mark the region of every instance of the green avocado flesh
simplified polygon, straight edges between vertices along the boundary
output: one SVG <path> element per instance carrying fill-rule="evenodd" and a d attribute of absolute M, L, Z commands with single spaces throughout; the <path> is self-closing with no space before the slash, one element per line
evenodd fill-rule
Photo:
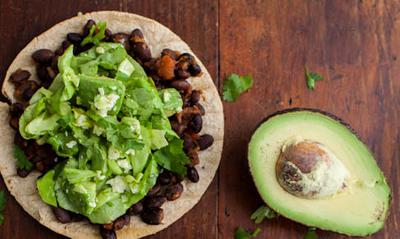
<path fill-rule="evenodd" d="M 357 137 L 352 131 L 338 121 L 324 114 L 307 110 L 299 110 L 278 114 L 271 117 L 261 124 L 252 136 L 248 149 L 249 166 L 257 189 L 264 201 L 274 210 L 285 217 L 309 226 L 355 236 L 363 236 L 371 234 L 381 229 L 387 216 L 390 200 L 390 190 L 382 173 L 369 150 Z M 279 183 L 276 175 L 276 164 L 286 142 L 294 138 L 316 142 L 330 149 L 336 157 L 342 163 L 349 173 L 346 184 L 343 190 L 329 197 L 316 199 L 298 197 L 286 191 Z"/>
<path fill-rule="evenodd" d="M 182 110 L 182 100 L 179 92 L 171 88 L 158 91 L 141 66 L 129 56 L 121 44 L 101 42 L 84 52 L 74 56 L 72 46 L 68 48 L 58 61 L 59 72 L 49 89 L 40 88 L 31 99 L 19 122 L 19 132 L 26 139 L 34 139 L 40 144 L 50 144 L 59 157 L 65 158 L 54 168 L 38 179 L 37 186 L 39 194 L 45 203 L 84 215 L 93 223 L 105 224 L 111 222 L 123 214 L 135 203 L 142 199 L 155 184 L 160 170 L 164 168 L 184 176 L 186 172 L 185 165 L 190 162 L 183 150 L 183 142 L 171 128 L 168 117 Z"/>

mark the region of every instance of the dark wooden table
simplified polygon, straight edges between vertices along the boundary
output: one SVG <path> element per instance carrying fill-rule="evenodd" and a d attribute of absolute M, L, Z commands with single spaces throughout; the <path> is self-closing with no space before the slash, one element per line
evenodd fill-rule
<path fill-rule="evenodd" d="M 150 238 L 233 238 L 234 229 L 239 225 L 250 228 L 256 228 L 248 217 L 262 202 L 255 189 L 247 168 L 247 144 L 254 129 L 266 116 L 278 110 L 293 107 L 310 107 L 332 112 L 352 125 L 374 153 L 392 188 L 393 198 L 391 212 L 384 229 L 370 238 L 400 238 L 400 131 L 400 58 L 400 3 L 396 0 L 375 1 L 371 0 L 348 1 L 252 0 L 234 0 L 162 1 L 158 0 L 128 1 L 104 0 L 100 1 L 0 0 L 0 79 L 4 77 L 5 71 L 15 56 L 32 38 L 58 22 L 82 12 L 112 9 L 140 14 L 157 20 L 170 28 L 184 39 L 193 49 L 210 71 L 218 88 L 222 89 L 222 78 L 233 72 L 243 74 L 252 73 L 256 82 L 253 89 L 236 102 L 224 104 L 226 125 L 224 151 L 218 175 L 198 205 L 172 226 Z M 0 239 L 17 239 L 62 238 L 39 224 L 25 213 L 12 197 L 8 196 L 5 224 L 0 227 Z M 281 217 L 262 224 L 262 233 L 258 238 L 283 239 L 303 238 L 305 227 Z M 325 81 L 318 82 L 316 90 L 312 92 L 307 90 L 304 78 L 304 65 L 322 74 Z M 347 238 L 334 233 L 319 232 L 322 238 Z M 2 181 L 0 187 L 5 188 Z"/>

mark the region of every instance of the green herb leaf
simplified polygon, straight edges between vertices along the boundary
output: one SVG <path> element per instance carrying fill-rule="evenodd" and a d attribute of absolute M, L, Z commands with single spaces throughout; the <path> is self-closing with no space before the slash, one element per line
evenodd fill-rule
<path fill-rule="evenodd" d="M 304 239 L 318 239 L 318 234 L 317 236 L 316 229 L 314 228 L 309 228 L 304 237 Z"/>
<path fill-rule="evenodd" d="M 316 72 L 312 72 L 307 69 L 307 67 L 305 67 L 305 73 L 307 86 L 309 90 L 314 90 L 315 88 L 315 82 L 318 81 L 323 80 L 323 77 L 317 73 Z"/>
<path fill-rule="evenodd" d="M 154 158 L 156 162 L 164 168 L 165 168 L 180 175 L 185 176 L 186 174 L 186 169 L 185 165 L 189 163 L 190 163 L 190 161 L 186 154 L 184 153 L 183 148 L 183 140 L 177 139 L 173 139 L 173 140 L 169 142 L 169 145 L 158 150 L 154 153 Z"/>
<path fill-rule="evenodd" d="M 0 191 L 0 225 L 2 225 L 4 221 L 4 211 L 6 203 L 6 196 L 4 191 Z"/>
<path fill-rule="evenodd" d="M 235 239 L 248 239 L 257 237 L 257 236 L 261 231 L 261 229 L 259 228 L 252 232 L 247 231 L 241 227 L 238 227 L 235 232 Z"/>
<path fill-rule="evenodd" d="M 267 206 L 261 206 L 254 212 L 252 214 L 250 218 L 257 224 L 261 223 L 265 218 L 270 219 L 275 218 L 277 215 L 277 213 Z"/>
<path fill-rule="evenodd" d="M 32 171 L 33 164 L 29 161 L 28 160 L 25 154 L 21 148 L 20 148 L 16 145 L 14 145 L 13 150 L 13 155 L 17 162 L 16 161 L 17 168 L 30 171 L 31 169 Z"/>
<path fill-rule="evenodd" d="M 223 92 L 223 99 L 228 102 L 234 102 L 242 93 L 251 88 L 253 84 L 253 80 L 251 75 L 244 76 L 240 76 L 236 74 L 232 74 L 227 77 L 226 77 L 224 81 Z"/>

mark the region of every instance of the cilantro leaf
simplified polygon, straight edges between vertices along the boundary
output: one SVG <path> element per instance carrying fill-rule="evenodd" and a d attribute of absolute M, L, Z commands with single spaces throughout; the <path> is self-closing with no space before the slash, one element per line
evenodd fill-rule
<path fill-rule="evenodd" d="M 250 218 L 257 224 L 261 223 L 265 218 L 270 219 L 275 218 L 277 215 L 277 213 L 267 206 L 261 206 L 254 212 L 252 214 Z"/>
<path fill-rule="evenodd" d="M 6 203 L 6 196 L 4 192 L 5 191 L 0 191 L 0 225 L 2 225 L 4 221 L 4 215 L 3 215 Z"/>
<path fill-rule="evenodd" d="M 183 140 L 177 139 L 173 139 L 173 140 L 169 142 L 169 145 L 160 149 L 155 152 L 153 156 L 156 162 L 164 168 L 165 168 L 180 175 L 185 176 L 187 170 L 185 166 L 186 164 L 190 163 L 190 161 L 186 154 L 184 153 L 183 148 Z"/>
<path fill-rule="evenodd" d="M 223 88 L 223 99 L 228 102 L 234 102 L 242 93 L 251 88 L 253 84 L 253 80 L 251 75 L 244 76 L 240 76 L 236 74 L 232 74 L 225 78 Z"/>
<path fill-rule="evenodd" d="M 23 150 L 16 145 L 14 145 L 13 150 L 13 155 L 17 162 L 16 161 L 17 168 L 30 171 L 33 167 L 33 165 L 27 158 Z"/>
<path fill-rule="evenodd" d="M 248 239 L 257 237 L 257 236 L 261 231 L 261 229 L 259 228 L 252 232 L 247 231 L 241 227 L 238 227 L 235 232 L 235 239 Z"/>
<path fill-rule="evenodd" d="M 105 36 L 106 22 L 100 22 L 96 25 L 93 25 L 90 30 L 88 35 L 82 40 L 81 45 L 82 46 L 83 46 L 89 43 L 94 43 L 92 44 L 97 45 Z"/>
<path fill-rule="evenodd" d="M 317 236 L 316 229 L 314 228 L 309 228 L 304 237 L 304 239 L 318 239 L 318 234 Z"/>
<path fill-rule="evenodd" d="M 317 73 L 316 72 L 312 72 L 307 69 L 307 67 L 305 67 L 305 73 L 307 86 L 309 90 L 314 90 L 315 88 L 315 82 L 318 81 L 323 80 L 323 77 Z"/>

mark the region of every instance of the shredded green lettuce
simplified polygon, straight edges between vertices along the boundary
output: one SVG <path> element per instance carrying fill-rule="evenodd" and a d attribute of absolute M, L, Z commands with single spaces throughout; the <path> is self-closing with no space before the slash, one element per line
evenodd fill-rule
<path fill-rule="evenodd" d="M 91 222 L 102 224 L 109 223 L 125 213 L 133 204 L 141 200 L 155 184 L 161 167 L 183 175 L 187 174 L 185 166 L 190 161 L 183 150 L 183 142 L 171 128 L 168 117 L 182 109 L 182 100 L 178 92 L 174 89 L 157 90 L 152 79 L 148 77 L 142 67 L 129 56 L 121 44 L 101 42 L 106 24 L 99 23 L 96 28 L 92 28 L 88 37 L 84 39 L 83 44 L 94 43 L 92 48 L 77 55 L 73 55 L 73 46 L 69 47 L 58 61 L 59 73 L 48 89 L 41 88 L 34 95 L 20 119 L 19 131 L 23 138 L 37 140 L 51 145 L 55 152 L 66 159 L 58 164 L 54 170 L 49 171 L 36 181 L 39 194 L 44 202 L 88 217 Z M 24 152 L 17 148 L 16 155 L 19 167 L 30 169 L 32 166 L 29 161 L 21 159 Z"/>
<path fill-rule="evenodd" d="M 94 43 L 92 44 L 97 45 L 105 36 L 106 22 L 99 22 L 97 25 L 93 25 L 90 30 L 88 36 L 87 36 L 82 40 L 81 45 L 83 46 L 89 43 Z"/>

